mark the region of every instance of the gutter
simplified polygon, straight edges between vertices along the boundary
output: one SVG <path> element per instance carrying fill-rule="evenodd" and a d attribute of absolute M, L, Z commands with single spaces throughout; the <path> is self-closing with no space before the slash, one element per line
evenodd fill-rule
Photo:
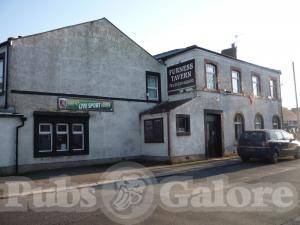
<path fill-rule="evenodd" d="M 16 160 L 15 165 L 15 171 L 17 175 L 19 172 L 19 144 L 18 146 L 19 142 L 19 129 L 24 126 L 24 124 L 27 119 L 26 117 L 22 116 L 21 118 L 20 116 L 21 124 L 22 125 L 17 126 L 16 129 L 16 143 L 15 156 Z"/>

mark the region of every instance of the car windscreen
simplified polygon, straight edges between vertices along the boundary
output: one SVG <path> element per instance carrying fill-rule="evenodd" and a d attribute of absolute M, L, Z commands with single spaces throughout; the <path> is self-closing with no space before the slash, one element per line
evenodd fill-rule
<path fill-rule="evenodd" d="M 241 135 L 241 136 L 240 140 L 243 141 L 264 141 L 266 138 L 266 133 L 263 131 L 247 131 L 245 132 Z"/>

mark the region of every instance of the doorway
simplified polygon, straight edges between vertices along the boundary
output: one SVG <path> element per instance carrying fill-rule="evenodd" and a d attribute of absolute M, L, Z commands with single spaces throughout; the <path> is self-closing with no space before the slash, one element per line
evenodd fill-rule
<path fill-rule="evenodd" d="M 204 120 L 205 130 L 205 148 L 206 158 L 224 157 L 223 156 L 223 142 L 222 121 L 222 111 L 209 110 L 205 110 Z"/>

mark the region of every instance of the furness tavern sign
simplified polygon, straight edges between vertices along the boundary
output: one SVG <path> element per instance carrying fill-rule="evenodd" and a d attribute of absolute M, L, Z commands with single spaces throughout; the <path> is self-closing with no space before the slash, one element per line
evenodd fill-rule
<path fill-rule="evenodd" d="M 195 61 L 193 58 L 192 60 L 186 61 L 179 64 L 174 65 L 167 68 L 168 80 L 168 93 L 169 95 L 176 94 L 176 91 L 183 88 L 191 87 L 195 86 Z"/>

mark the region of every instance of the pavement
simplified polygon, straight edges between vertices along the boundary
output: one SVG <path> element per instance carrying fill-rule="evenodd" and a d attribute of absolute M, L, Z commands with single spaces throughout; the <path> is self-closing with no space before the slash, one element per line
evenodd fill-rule
<path fill-rule="evenodd" d="M 48 193 L 57 191 L 56 186 L 50 180 L 54 178 L 64 178 L 68 177 L 70 182 L 66 188 L 68 189 L 72 189 L 88 187 L 94 187 L 99 185 L 119 181 L 113 178 L 107 179 L 107 169 L 116 164 L 106 164 L 108 165 L 89 166 L 50 170 L 22 174 L 18 176 L 12 176 L 0 177 L 0 199 L 18 196 L 24 196 L 42 193 Z M 227 165 L 233 165 L 240 162 L 239 157 L 235 156 L 229 156 L 231 157 L 215 158 L 205 160 L 181 163 L 172 165 L 159 163 L 138 161 L 141 165 L 152 173 L 149 178 L 153 177 L 157 178 L 175 175 L 179 175 L 184 173 L 206 168 L 209 168 Z M 6 182 L 16 182 L 18 181 L 30 181 L 31 185 L 41 187 L 41 190 L 36 190 L 24 191 L 21 193 L 9 193 L 5 190 Z M 65 189 L 59 189 L 62 191 Z"/>

